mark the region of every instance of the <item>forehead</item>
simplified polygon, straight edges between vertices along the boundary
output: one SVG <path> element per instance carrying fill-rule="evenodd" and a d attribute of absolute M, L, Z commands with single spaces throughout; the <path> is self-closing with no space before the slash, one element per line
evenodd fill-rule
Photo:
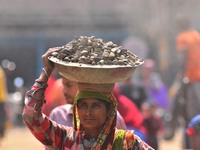
<path fill-rule="evenodd" d="M 62 78 L 62 82 L 66 84 L 75 84 L 77 82 L 73 81 L 69 80 L 70 79 Z"/>
<path fill-rule="evenodd" d="M 80 103 L 89 103 L 87 104 L 92 103 L 106 103 L 102 100 L 100 100 L 96 98 L 83 98 L 85 99 L 81 99 L 77 102 Z"/>

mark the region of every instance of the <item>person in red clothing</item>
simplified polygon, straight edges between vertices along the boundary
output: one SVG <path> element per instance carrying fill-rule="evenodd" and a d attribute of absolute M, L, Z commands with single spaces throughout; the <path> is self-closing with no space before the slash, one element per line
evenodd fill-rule
<path fill-rule="evenodd" d="M 46 104 L 44 105 L 43 112 L 45 115 L 49 116 L 51 111 L 56 107 L 61 105 L 66 104 L 65 98 L 63 92 L 62 93 L 63 89 L 62 79 L 60 78 L 56 79 L 55 77 L 51 76 L 48 81 L 48 87 L 45 93 Z"/>
<path fill-rule="evenodd" d="M 131 99 L 130 99 L 124 95 L 120 93 L 119 87 L 116 84 L 113 92 L 118 102 L 118 104 L 117 108 L 119 112 L 122 116 L 126 124 L 128 130 L 129 129 L 134 129 L 134 133 L 139 136 L 140 136 L 141 139 L 146 140 L 146 133 L 147 133 L 146 129 L 143 125 L 143 123 L 144 119 L 142 114 L 136 105 L 136 104 L 133 103 Z"/>

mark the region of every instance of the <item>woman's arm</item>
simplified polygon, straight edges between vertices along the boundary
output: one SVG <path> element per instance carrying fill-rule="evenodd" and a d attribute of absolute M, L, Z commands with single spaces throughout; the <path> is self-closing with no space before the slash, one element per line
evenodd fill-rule
<path fill-rule="evenodd" d="M 44 68 L 41 73 L 38 79 L 36 79 L 34 84 L 31 89 L 26 94 L 25 100 L 25 104 L 22 116 L 23 116 L 23 119 L 27 126 L 37 139 L 44 144 L 59 148 L 60 147 L 62 147 L 62 140 L 65 136 L 66 138 L 66 130 L 64 130 L 54 122 L 50 121 L 43 113 L 42 115 L 42 107 L 45 102 L 45 96 L 44 98 L 45 89 L 46 89 L 48 85 L 47 84 L 48 79 L 52 72 L 54 68 L 54 66 L 48 59 L 52 52 L 59 50 L 59 48 L 52 48 L 47 51 L 42 57 Z"/>

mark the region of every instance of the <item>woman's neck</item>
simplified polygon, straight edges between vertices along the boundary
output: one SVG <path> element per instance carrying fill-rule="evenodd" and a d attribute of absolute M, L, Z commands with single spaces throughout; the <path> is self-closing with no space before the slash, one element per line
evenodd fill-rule
<path fill-rule="evenodd" d="M 101 130 L 93 129 L 84 129 L 84 131 L 86 135 L 91 137 L 92 138 L 97 138 Z"/>

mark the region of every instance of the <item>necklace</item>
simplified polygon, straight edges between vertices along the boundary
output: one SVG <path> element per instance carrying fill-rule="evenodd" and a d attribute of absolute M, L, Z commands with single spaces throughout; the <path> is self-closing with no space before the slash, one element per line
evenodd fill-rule
<path fill-rule="evenodd" d="M 96 141 L 96 138 L 91 137 L 93 138 L 86 138 L 85 132 L 84 131 L 81 135 L 81 140 L 84 150 L 91 149 L 91 148 Z"/>
<path fill-rule="evenodd" d="M 92 147 L 95 142 L 96 142 L 96 139 L 95 138 L 92 138 L 88 139 L 84 139 L 83 141 L 83 145 L 86 147 Z"/>

